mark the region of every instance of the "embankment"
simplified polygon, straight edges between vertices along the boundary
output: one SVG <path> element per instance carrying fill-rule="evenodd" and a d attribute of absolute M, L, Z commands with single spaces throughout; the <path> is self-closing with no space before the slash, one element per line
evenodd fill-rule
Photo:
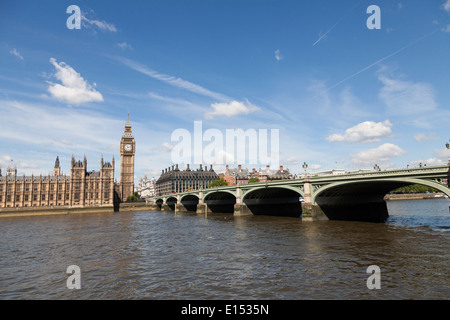
<path fill-rule="evenodd" d="M 444 198 L 444 195 L 440 193 L 417 193 L 413 194 L 389 194 L 384 197 L 385 200 L 390 200 L 388 201 L 395 200 L 410 200 L 427 199 Z"/>

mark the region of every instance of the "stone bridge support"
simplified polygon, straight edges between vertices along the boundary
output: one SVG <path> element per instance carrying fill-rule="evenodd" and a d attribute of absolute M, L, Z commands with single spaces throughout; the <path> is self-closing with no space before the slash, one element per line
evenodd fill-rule
<path fill-rule="evenodd" d="M 183 205 L 179 203 L 175 204 L 175 213 L 184 212 L 189 212 L 184 205 Z"/>
<path fill-rule="evenodd" d="M 253 214 L 247 206 L 247 205 L 243 203 L 242 198 L 243 198 L 242 194 L 242 190 L 240 186 L 238 185 L 236 188 L 236 203 L 234 206 L 234 211 L 233 215 L 236 216 L 242 216 L 249 215 L 253 215 Z"/>
<path fill-rule="evenodd" d="M 206 203 L 204 203 L 203 198 L 203 190 L 199 190 L 199 201 L 197 205 L 197 208 L 196 212 L 197 214 L 201 214 L 207 216 L 208 211 L 208 207 Z"/>
<path fill-rule="evenodd" d="M 312 187 L 311 182 L 309 177 L 304 177 L 304 201 L 302 204 L 302 221 L 313 221 L 328 220 L 327 216 L 324 213 L 320 207 L 312 201 Z"/>

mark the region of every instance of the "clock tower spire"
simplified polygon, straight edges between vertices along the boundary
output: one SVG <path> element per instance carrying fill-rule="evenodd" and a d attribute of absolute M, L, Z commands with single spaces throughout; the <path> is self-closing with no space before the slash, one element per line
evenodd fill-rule
<path fill-rule="evenodd" d="M 128 114 L 127 121 L 125 125 L 125 128 L 120 144 L 121 167 L 120 172 L 120 197 L 122 202 L 125 202 L 129 196 L 133 195 L 134 191 L 134 183 L 135 143 L 134 137 L 132 133 L 132 129 Z"/>

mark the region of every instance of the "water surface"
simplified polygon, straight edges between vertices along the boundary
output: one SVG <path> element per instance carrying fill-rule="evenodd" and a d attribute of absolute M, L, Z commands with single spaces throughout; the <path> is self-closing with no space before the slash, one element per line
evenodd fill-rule
<path fill-rule="evenodd" d="M 392 201 L 387 203 L 391 216 L 387 223 L 347 222 L 343 221 L 303 222 L 297 218 L 258 216 L 236 217 L 226 214 L 203 216 L 150 211 L 129 213 L 93 214 L 4 218 L 0 219 L 0 299 L 275 299 L 450 299 L 450 224 L 449 199 Z M 66 270 L 69 265 L 78 265 L 81 270 L 81 290 L 68 290 Z M 372 264 L 381 268 L 381 290 L 369 290 L 366 285 L 367 269 Z"/>

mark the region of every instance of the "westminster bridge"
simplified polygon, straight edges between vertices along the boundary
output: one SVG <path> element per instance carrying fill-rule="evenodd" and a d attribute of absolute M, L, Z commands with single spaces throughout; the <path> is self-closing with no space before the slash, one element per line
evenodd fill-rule
<path fill-rule="evenodd" d="M 302 179 L 282 180 L 218 187 L 159 196 L 150 200 L 162 210 L 172 210 L 176 212 L 195 212 L 199 214 L 220 213 L 231 213 L 235 215 L 277 215 L 301 217 L 304 221 L 329 220 L 350 220 L 384 222 L 389 215 L 384 197 L 388 193 L 397 188 L 413 184 L 418 184 L 434 188 L 450 197 L 450 189 L 448 183 L 450 179 L 450 162 L 449 165 L 406 169 L 391 170 L 323 176 L 306 177 Z"/>

